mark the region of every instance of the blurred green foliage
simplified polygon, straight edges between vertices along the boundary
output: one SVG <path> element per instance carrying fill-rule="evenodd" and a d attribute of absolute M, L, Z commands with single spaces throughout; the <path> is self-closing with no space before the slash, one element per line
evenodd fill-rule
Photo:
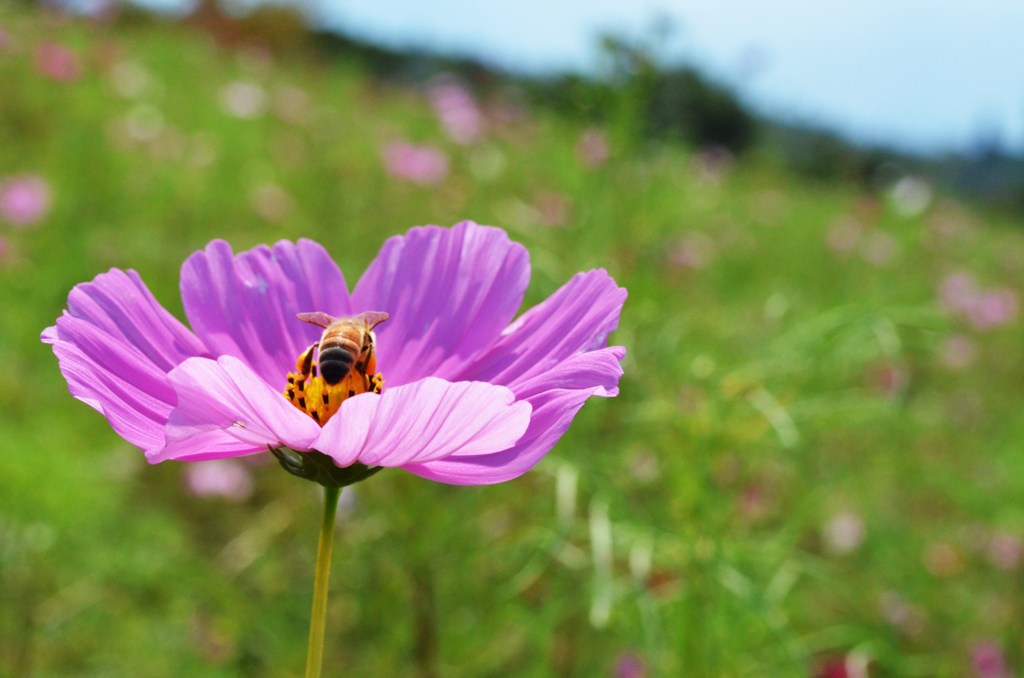
<path fill-rule="evenodd" d="M 334 254 L 352 285 L 385 238 L 418 223 L 450 224 L 465 218 L 503 226 L 532 252 L 533 277 L 526 304 L 539 302 L 578 270 L 605 266 L 631 293 L 614 343 L 629 347 L 620 397 L 588 404 L 557 448 L 529 475 L 498 487 L 464 488 L 434 484 L 396 471 L 380 474 L 353 489 L 339 519 L 325 663 L 329 676 L 611 676 L 624 655 L 639 657 L 651 675 L 811 675 L 835 657 L 870 663 L 877 675 L 966 675 L 978 643 L 996 643 L 1014 667 L 1024 666 L 1021 541 L 1024 537 L 1021 321 L 1014 313 L 987 325 L 939 302 L 951 274 L 970 274 L 980 289 L 1024 290 L 1024 239 L 1019 222 L 967 208 L 903 178 L 869 194 L 856 182 L 807 182 L 758 149 L 741 158 L 676 140 L 637 144 L 638 123 L 594 127 L 497 87 L 478 102 L 487 126 L 473 143 L 455 143 L 430 107 L 429 86 L 377 81 L 359 62 L 256 49 L 180 25 L 138 20 L 108 25 L 34 10 L 0 12 L 0 177 L 39 174 L 52 188 L 52 204 L 39 224 L 2 227 L 0 382 L 0 674 L 15 676 L 297 676 L 303 663 L 319 505 L 316 488 L 267 463 L 251 467 L 253 490 L 245 499 L 199 498 L 186 491 L 183 463 L 151 467 L 93 411 L 72 399 L 39 332 L 59 315 L 71 287 L 112 266 L 137 269 L 160 301 L 181 317 L 176 277 L 182 260 L 213 238 L 226 238 L 238 250 L 283 238 L 314 237 Z M 380 150 L 393 139 L 428 144 L 445 154 L 451 166 L 443 182 L 424 186 L 388 175 Z M 50 43 L 70 49 L 78 71 L 65 81 L 40 74 L 40 48 Z M 632 110 L 628 90 L 616 110 Z"/>
<path fill-rule="evenodd" d="M 575 116 L 601 124 L 631 127 L 637 136 L 649 142 L 680 141 L 695 147 L 720 146 L 733 153 L 741 153 L 749 149 L 756 140 L 759 123 L 756 117 L 729 88 L 714 82 L 691 66 L 667 67 L 658 63 L 652 48 L 607 36 L 602 43 L 603 58 L 606 64 L 600 77 L 589 77 L 573 73 L 523 81 L 524 87 L 533 93 L 535 103 L 566 115 Z"/>

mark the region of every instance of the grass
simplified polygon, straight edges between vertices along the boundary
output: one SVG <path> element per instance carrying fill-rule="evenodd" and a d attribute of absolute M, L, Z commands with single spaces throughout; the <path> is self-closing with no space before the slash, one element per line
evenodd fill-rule
<path fill-rule="evenodd" d="M 6 9 L 0 20 L 11 39 L 0 55 L 0 176 L 36 172 L 52 185 L 53 205 L 39 226 L 1 231 L 9 248 L 0 271 L 0 427 L 0 674 L 16 676 L 295 676 L 302 668 L 319 507 L 317 492 L 269 463 L 253 468 L 254 490 L 245 500 L 197 499 L 184 490 L 182 464 L 150 466 L 93 411 L 72 399 L 39 332 L 59 315 L 71 287 L 112 266 L 137 269 L 159 300 L 181 318 L 177 267 L 212 238 L 225 238 L 238 250 L 284 238 L 312 237 L 327 246 L 353 284 L 386 237 L 420 223 L 450 224 L 465 218 L 503 226 L 532 252 L 533 277 L 526 304 L 537 303 L 579 270 L 604 266 L 631 294 L 613 342 L 629 347 L 620 397 L 587 404 L 564 439 L 536 470 L 514 482 L 484 489 L 441 486 L 393 471 L 356 486 L 339 519 L 325 661 L 328 675 L 610 675 L 624 654 L 639 656 L 651 675 L 810 675 L 830 657 L 864 658 L 878 675 L 965 675 L 978 642 L 996 642 L 1014 667 L 1023 667 L 1020 539 L 1024 538 L 1021 322 L 981 331 L 941 306 L 937 291 L 948 274 L 969 271 L 982 286 L 1024 291 L 1024 233 L 1019 222 L 937 198 L 922 212 L 907 215 L 886 195 L 866 195 L 858 186 L 800 181 L 759 153 L 726 163 L 679 145 L 645 146 L 613 128 L 609 161 L 591 169 L 577 158 L 582 123 L 542 110 L 521 110 L 512 122 L 496 123 L 509 102 L 485 100 L 492 124 L 484 139 L 465 147 L 447 139 L 420 88 L 380 83 L 346 63 L 227 49 L 180 25 L 104 25 Z M 392 138 L 436 145 L 449 155 L 452 171 L 441 185 L 425 187 L 388 177 L 379 149 Z M 79 78 L 66 84 L 41 76 L 32 65 L 36 48 L 47 40 L 69 46 L 82 66 Z M 257 86 L 266 96 L 265 108 L 249 119 L 230 115 L 223 106 L 224 87 L 238 80 Z M 955 369 L 944 356 L 952 336 L 968 341 L 974 359 Z M 844 524 L 855 528 L 847 543 L 834 533 Z M 849 252 L 830 248 L 848 233 Z"/>

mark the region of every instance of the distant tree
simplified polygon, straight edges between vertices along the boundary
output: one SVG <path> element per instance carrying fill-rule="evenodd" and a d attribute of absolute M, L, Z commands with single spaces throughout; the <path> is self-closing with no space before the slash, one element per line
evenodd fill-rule
<path fill-rule="evenodd" d="M 275 51 L 290 51 L 300 48 L 308 42 L 309 38 L 306 18 L 297 6 L 290 4 L 269 4 L 262 4 L 238 19 L 238 24 L 246 40 L 259 43 Z"/>
<path fill-rule="evenodd" d="M 736 153 L 749 149 L 756 138 L 757 118 L 729 87 L 713 82 L 691 66 L 661 67 L 658 63 L 651 48 L 635 45 L 615 36 L 603 36 L 601 45 L 605 55 L 607 79 L 628 100 L 621 106 L 640 118 L 642 133 L 656 138 L 675 137 L 697 147 L 713 145 L 722 146 Z"/>
<path fill-rule="evenodd" d="M 748 149 L 754 141 L 757 123 L 755 117 L 732 91 L 707 79 L 693 67 L 683 67 L 655 73 L 647 114 L 650 131 L 656 135 L 677 136 L 696 146 L 721 145 L 737 153 Z"/>

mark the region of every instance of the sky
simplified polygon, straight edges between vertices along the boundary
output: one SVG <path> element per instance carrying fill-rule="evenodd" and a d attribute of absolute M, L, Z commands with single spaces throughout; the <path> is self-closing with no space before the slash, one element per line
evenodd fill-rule
<path fill-rule="evenodd" d="M 479 57 L 492 64 L 535 74 L 564 69 L 594 72 L 599 64 L 598 36 L 605 33 L 650 40 L 659 21 L 667 18 L 673 29 L 659 47 L 665 61 L 682 60 L 735 87 L 743 99 L 760 111 L 785 120 L 823 124 L 858 141 L 888 143 L 912 151 L 967 150 L 980 141 L 998 140 L 1009 150 L 1024 153 L 1024 0 L 642 0 L 303 0 L 307 11 L 322 24 L 390 46 L 414 46 Z M 173 4 L 179 0 L 143 0 Z"/>

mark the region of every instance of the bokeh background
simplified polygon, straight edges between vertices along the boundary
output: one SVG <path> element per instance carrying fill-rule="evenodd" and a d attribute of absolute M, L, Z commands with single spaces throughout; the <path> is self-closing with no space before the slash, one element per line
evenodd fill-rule
<path fill-rule="evenodd" d="M 855 117 L 857 111 L 765 100 L 753 52 L 730 74 L 679 55 L 672 21 L 654 16 L 643 30 L 593 32 L 583 62 L 530 55 L 543 41 L 512 54 L 427 42 L 354 12 L 326 19 L 322 7 L 169 5 L 159 8 L 89 2 L 71 8 L 23 3 L 0 5 L 0 544 L 0 676 L 288 676 L 303 671 L 319 505 L 318 488 L 283 473 L 272 461 L 149 465 L 90 408 L 72 399 L 40 332 L 60 314 L 70 288 L 111 267 L 135 268 L 164 305 L 182 318 L 176 282 L 181 261 L 216 237 L 240 250 L 284 238 L 322 241 L 354 282 L 386 237 L 422 223 L 451 224 L 466 218 L 503 227 L 531 251 L 533 275 L 526 305 L 540 301 L 580 269 L 605 267 L 630 293 L 614 343 L 629 347 L 620 397 L 588 404 L 555 450 L 530 475 L 494 488 L 449 488 L 393 470 L 345 492 L 338 524 L 325 662 L 327 675 L 382 676 L 1012 676 L 1024 668 L 1024 441 L 1021 294 L 1024 289 L 1024 161 L 1017 120 L 925 135 Z M 1019 71 L 1001 70 L 1008 91 L 1020 93 Z"/>

